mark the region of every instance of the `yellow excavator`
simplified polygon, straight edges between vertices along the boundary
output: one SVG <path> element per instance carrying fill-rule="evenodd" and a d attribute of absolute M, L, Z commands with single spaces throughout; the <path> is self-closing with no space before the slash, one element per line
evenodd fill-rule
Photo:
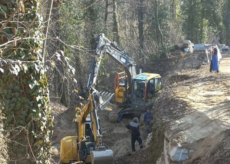
<path fill-rule="evenodd" d="M 97 115 L 97 111 L 99 108 L 98 103 L 99 105 L 98 92 L 92 89 L 87 100 L 88 102 L 80 112 L 76 114 L 77 124 L 77 136 L 67 136 L 62 139 L 60 145 L 60 159 L 61 163 L 76 164 L 112 164 L 113 160 L 113 151 L 105 146 L 102 142 L 102 137 L 101 133 L 99 117 Z"/>
<path fill-rule="evenodd" d="M 98 57 L 96 52 L 94 57 L 93 55 L 90 68 L 90 72 L 87 84 L 88 96 L 87 104 L 81 110 L 77 111 L 76 115 L 77 129 L 77 136 L 67 136 L 61 139 L 60 146 L 60 159 L 61 163 L 76 164 L 112 164 L 113 160 L 113 151 L 105 146 L 102 141 L 102 134 L 100 126 L 100 121 L 97 112 L 100 108 L 101 109 L 105 108 L 108 103 L 113 96 L 113 94 L 107 95 L 107 101 L 102 102 L 101 96 L 99 92 L 95 89 L 96 81 L 101 61 L 101 57 Z"/>
<path fill-rule="evenodd" d="M 117 46 L 115 42 L 112 42 L 101 33 L 96 39 L 95 53 L 92 57 L 89 76 L 87 84 L 88 94 L 88 102 L 81 111 L 82 112 L 76 114 L 77 124 L 77 136 L 67 136 L 62 139 L 60 145 L 60 160 L 62 163 L 89 164 L 112 164 L 113 160 L 113 151 L 105 146 L 102 141 L 102 135 L 99 118 L 96 112 L 100 109 L 103 110 L 108 104 L 113 97 L 117 106 L 117 107 L 110 112 L 109 117 L 110 122 L 119 122 L 124 114 L 142 114 L 148 108 L 152 106 L 157 93 L 161 88 L 161 77 L 159 74 L 149 73 L 144 73 L 136 74 L 136 65 L 133 59 L 126 53 Z M 114 94 L 102 92 L 98 92 L 95 88 L 102 57 L 106 53 L 125 70 L 124 72 L 118 73 L 114 80 Z"/>
<path fill-rule="evenodd" d="M 147 109 L 152 107 L 155 99 L 158 92 L 162 88 L 161 79 L 161 75 L 154 73 L 143 73 L 139 70 L 140 74 L 136 74 L 136 64 L 134 60 L 124 51 L 120 48 L 119 48 L 115 42 L 111 42 L 108 38 L 106 38 L 104 34 L 100 34 L 96 39 L 96 43 L 95 54 L 93 57 L 89 76 L 88 85 L 89 86 L 96 84 L 96 77 L 98 73 L 100 62 L 104 54 L 106 54 L 110 57 L 124 69 L 124 72 L 118 73 L 117 74 L 114 80 L 114 100 L 116 104 L 116 108 L 113 108 L 112 112 L 110 112 L 109 117 L 109 122 L 117 122 L 121 121 L 124 115 L 128 114 L 132 114 L 137 115 L 142 117 Z M 111 98 L 111 94 L 105 94 L 104 92 L 100 92 L 101 97 L 107 100 Z M 107 105 L 107 103 L 104 104 Z"/>

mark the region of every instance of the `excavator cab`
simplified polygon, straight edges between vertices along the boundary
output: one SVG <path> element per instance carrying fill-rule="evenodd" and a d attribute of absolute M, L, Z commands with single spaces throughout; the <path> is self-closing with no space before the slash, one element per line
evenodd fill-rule
<path fill-rule="evenodd" d="M 156 94 L 161 88 L 161 78 L 159 74 L 147 73 L 142 73 L 133 78 L 133 87 L 131 95 L 131 105 L 132 109 L 142 112 L 146 109 L 152 106 L 154 102 L 155 96 L 156 98 Z M 135 111 L 134 113 L 136 113 Z"/>
<path fill-rule="evenodd" d="M 161 90 L 162 85 L 161 82 L 161 77 L 159 74 L 151 73 L 143 73 L 139 74 L 132 78 L 132 82 L 131 86 L 127 81 L 127 77 L 124 72 L 122 73 L 118 73 L 114 81 L 115 96 L 114 99 L 117 106 L 112 112 L 110 112 L 109 118 L 110 122 L 118 122 L 122 120 L 123 115 L 128 114 L 140 115 L 144 113 L 147 108 L 151 108 L 157 95 L 156 95 L 159 90 Z"/>
<path fill-rule="evenodd" d="M 132 83 L 132 88 L 133 89 L 129 88 L 129 85 L 127 81 L 127 77 L 124 72 L 122 72 L 117 74 L 114 80 L 115 100 L 116 104 L 119 106 L 127 106 L 127 104 L 134 104 L 134 108 L 144 109 L 147 104 L 147 106 L 151 103 L 153 103 L 155 97 L 157 92 L 161 89 L 161 78 L 159 74 L 147 73 L 142 73 L 133 78 Z M 136 106 L 136 104 L 140 104 L 137 107 Z"/>

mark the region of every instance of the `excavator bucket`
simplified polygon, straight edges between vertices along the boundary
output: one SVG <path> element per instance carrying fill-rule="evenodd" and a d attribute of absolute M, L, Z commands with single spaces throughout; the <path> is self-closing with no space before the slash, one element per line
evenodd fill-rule
<path fill-rule="evenodd" d="M 92 151 L 90 152 L 91 160 L 91 164 L 112 164 L 113 162 L 113 151 L 109 149 L 105 149 L 107 150 Z"/>
<path fill-rule="evenodd" d="M 104 92 L 99 92 L 99 97 L 100 109 L 103 110 L 107 107 L 110 101 L 114 96 L 114 93 Z"/>

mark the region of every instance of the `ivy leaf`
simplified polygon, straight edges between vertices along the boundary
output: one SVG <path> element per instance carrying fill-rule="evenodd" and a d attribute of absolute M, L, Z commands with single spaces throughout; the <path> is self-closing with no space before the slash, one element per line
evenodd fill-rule
<path fill-rule="evenodd" d="M 24 72 L 25 73 L 26 73 L 28 69 L 27 65 L 23 64 L 22 65 Z"/>
<path fill-rule="evenodd" d="M 22 114 L 24 117 L 27 116 L 27 111 L 26 110 L 22 112 Z"/>
<path fill-rule="evenodd" d="M 20 110 L 21 108 L 21 103 L 19 101 L 16 103 L 15 110 Z"/>
<path fill-rule="evenodd" d="M 5 18 L 7 18 L 7 14 L 6 13 L 8 9 L 6 6 L 1 4 L 0 7 L 0 14 L 4 14 Z"/>
<path fill-rule="evenodd" d="M 11 73 L 16 75 L 17 76 L 20 71 L 20 67 L 17 65 L 13 66 L 12 64 L 11 67 L 10 71 Z"/>
<path fill-rule="evenodd" d="M 29 84 L 29 86 L 32 90 L 34 87 L 35 86 L 40 84 L 35 80 L 33 81 Z"/>
<path fill-rule="evenodd" d="M 58 53 L 56 53 L 56 56 L 57 60 L 61 61 L 61 55 Z"/>
<path fill-rule="evenodd" d="M 71 65 L 67 65 L 69 66 L 69 73 L 71 70 L 71 72 L 74 76 L 75 72 L 75 67 L 74 69 Z"/>
<path fill-rule="evenodd" d="M 39 71 L 40 70 L 38 65 L 36 63 L 35 65 L 35 69 L 38 74 Z"/>
<path fill-rule="evenodd" d="M 38 102 L 41 98 L 41 96 L 37 96 L 36 99 Z"/>
<path fill-rule="evenodd" d="M 35 86 L 34 83 L 30 83 L 29 86 L 31 89 Z"/>
<path fill-rule="evenodd" d="M 41 74 L 44 75 L 46 71 L 45 69 L 41 69 Z"/>
<path fill-rule="evenodd" d="M 4 69 L 0 68 L 0 72 L 4 73 Z"/>
<path fill-rule="evenodd" d="M 56 66 L 55 62 L 53 61 L 51 61 L 50 64 L 52 68 L 55 68 Z"/>
<path fill-rule="evenodd" d="M 77 80 L 75 79 L 73 79 L 73 81 L 76 85 L 77 84 Z"/>
<path fill-rule="evenodd" d="M 66 62 L 69 62 L 71 60 L 67 57 L 65 57 Z"/>

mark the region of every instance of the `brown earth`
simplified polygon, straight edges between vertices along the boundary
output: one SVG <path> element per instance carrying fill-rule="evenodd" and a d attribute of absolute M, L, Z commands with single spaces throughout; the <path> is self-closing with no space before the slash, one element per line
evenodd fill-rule
<path fill-rule="evenodd" d="M 220 73 L 209 72 L 209 65 L 203 65 L 200 69 L 183 71 L 179 74 L 175 76 L 183 76 L 185 75 L 190 77 L 183 80 L 175 81 L 173 83 L 170 81 L 171 77 L 166 81 L 170 83 L 156 103 L 155 106 L 157 110 L 154 111 L 158 118 L 163 118 L 167 124 L 164 133 L 164 143 L 162 151 L 163 155 L 158 161 L 159 164 L 172 163 L 181 163 L 181 162 L 177 162 L 172 158 L 173 148 L 178 148 L 188 150 L 188 160 L 183 161 L 184 164 L 190 163 L 209 164 L 229 163 L 228 143 L 229 139 L 230 111 L 229 112 L 230 106 L 229 98 L 230 90 L 229 91 L 230 83 L 230 76 L 229 72 L 230 64 L 230 55 L 226 54 L 224 59 L 221 60 L 220 65 Z"/>
<path fill-rule="evenodd" d="M 202 65 L 204 62 L 203 57 L 199 57 L 199 53 L 194 55 L 186 56 L 176 60 L 180 63 L 169 69 L 170 74 L 163 78 L 164 84 L 164 88 L 161 94 L 156 101 L 153 111 L 154 117 L 151 143 L 146 145 L 144 149 L 136 151 L 133 155 L 131 151 L 130 135 L 125 127 L 132 118 L 124 118 L 122 122 L 113 124 L 109 122 L 108 116 L 111 109 L 109 108 L 98 113 L 101 120 L 101 126 L 103 134 L 103 141 L 108 147 L 114 151 L 114 164 L 152 164 L 157 162 L 163 164 L 165 159 L 164 152 L 164 138 L 166 138 L 168 143 L 172 146 L 179 143 L 191 142 L 192 147 L 196 153 L 190 154 L 190 160 L 184 163 L 210 163 L 217 164 L 229 159 L 228 149 L 230 144 L 228 137 L 229 136 L 228 127 L 226 126 L 221 130 L 222 123 L 226 120 L 228 126 L 228 102 L 230 99 L 229 91 L 230 83 L 230 62 L 230 58 L 226 58 L 221 61 L 220 68 L 220 73 L 209 72 L 209 65 Z M 74 109 L 67 109 L 63 108 L 55 114 L 55 125 L 53 141 L 54 159 L 55 163 L 59 163 L 59 155 L 58 155 L 60 139 L 67 135 L 76 135 L 75 125 L 72 121 L 74 118 Z M 141 127 L 142 137 L 145 141 L 147 137 L 144 130 L 144 126 Z M 222 113 L 223 117 L 217 117 L 218 110 L 224 109 Z M 169 155 L 166 156 L 171 164 L 176 162 L 170 161 Z M 210 118 L 209 121 L 204 118 Z M 210 116 L 206 115 L 210 112 Z M 188 63 L 192 61 L 193 64 Z M 215 112 L 208 111 L 212 110 Z"/>
<path fill-rule="evenodd" d="M 102 131 L 103 138 L 103 142 L 108 148 L 113 150 L 115 159 L 120 157 L 123 156 L 130 156 L 131 154 L 131 147 L 130 134 L 128 130 L 127 130 L 125 126 L 130 122 L 131 118 L 125 118 L 119 123 L 110 123 L 109 120 L 109 113 L 111 110 L 111 108 L 106 108 L 106 109 L 102 111 L 98 111 L 98 114 L 100 118 L 101 127 Z M 74 114 L 74 109 L 67 109 L 64 107 L 61 108 L 64 110 L 60 110 L 59 109 L 60 113 L 55 115 L 55 120 L 54 133 L 52 141 L 53 148 L 53 163 L 60 163 L 59 158 L 60 140 L 64 137 L 70 135 L 76 135 L 76 129 L 75 124 L 73 121 L 75 115 Z M 141 132 L 143 140 L 144 141 L 145 141 L 147 134 L 145 133 L 145 129 L 143 125 L 141 128 Z M 138 150 L 140 146 L 136 145 L 136 149 Z M 111 106 L 113 106 L 112 103 Z"/>
<path fill-rule="evenodd" d="M 230 54 L 224 54 L 225 58 L 221 60 L 220 67 L 220 73 L 209 72 L 209 65 L 202 65 L 202 60 L 200 66 L 195 69 L 183 69 L 178 73 L 178 67 L 170 71 L 175 73 L 173 75 L 169 75 L 164 78 L 164 83 L 165 87 L 160 96 L 156 101 L 153 111 L 155 117 L 153 125 L 153 136 L 151 141 L 150 148 L 138 152 L 130 156 L 125 156 L 115 160 L 115 163 L 120 164 L 131 163 L 129 164 L 144 163 L 151 164 L 155 163 L 160 164 L 181 164 L 182 162 L 173 161 L 170 155 L 174 147 L 186 148 L 186 150 L 189 150 L 188 156 L 188 160 L 183 161 L 183 164 L 225 164 L 230 163 L 230 156 L 229 149 L 230 141 L 229 137 L 230 119 L 230 70 Z M 179 59 L 185 61 L 188 59 Z M 187 64 L 184 64 L 178 64 L 178 66 Z M 142 157 L 146 157 L 147 156 L 144 161 Z M 191 62 L 194 63 L 195 59 Z"/>

